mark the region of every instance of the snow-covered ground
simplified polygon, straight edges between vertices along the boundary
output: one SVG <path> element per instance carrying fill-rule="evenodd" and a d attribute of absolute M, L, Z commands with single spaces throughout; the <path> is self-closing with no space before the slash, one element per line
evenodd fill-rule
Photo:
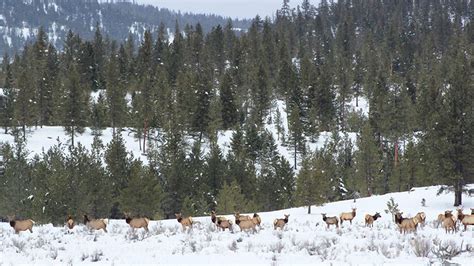
<path fill-rule="evenodd" d="M 452 234 L 446 234 L 443 229 L 437 228 L 434 221 L 439 213 L 447 209 L 452 209 L 453 193 L 436 196 L 438 187 L 415 188 L 410 192 L 395 193 L 358 199 L 355 203 L 351 200 L 331 203 L 321 206 L 313 206 L 313 214 L 308 214 L 305 207 L 262 213 L 262 227 L 255 233 L 240 232 L 238 228 L 234 226 L 234 232 L 220 232 L 212 225 L 209 217 L 199 217 L 193 219 L 200 222 L 191 231 L 183 231 L 176 220 L 151 221 L 150 233 L 145 233 L 142 228 L 133 233 L 123 219 L 109 221 L 108 232 L 90 232 L 81 225 L 75 227 L 71 233 L 63 227 L 54 227 L 50 225 L 35 225 L 33 233 L 25 232 L 15 235 L 8 223 L 0 223 L 0 264 L 9 265 L 25 264 L 60 265 L 92 264 L 103 265 L 130 264 L 263 264 L 267 265 L 306 264 L 334 264 L 338 265 L 357 264 L 420 264 L 441 263 L 439 248 L 451 245 L 455 249 L 466 249 L 474 245 L 474 227 Z M 427 224 L 415 233 L 401 235 L 397 230 L 389 215 L 385 213 L 386 203 L 392 196 L 406 216 L 412 216 L 421 211 L 427 213 Z M 333 228 L 327 229 L 321 218 L 320 213 L 326 213 L 330 216 L 349 211 L 353 207 L 357 207 L 357 214 L 352 225 L 346 223 L 339 229 Z M 474 250 L 463 252 L 449 261 L 465 265 L 471 265 L 474 258 Z M 376 221 L 373 228 L 365 228 L 363 215 L 380 211 L 382 218 Z M 282 218 L 284 214 L 290 214 L 289 222 L 283 231 L 273 231 L 273 222 L 275 218 Z M 474 207 L 474 198 L 464 196 L 465 214 L 470 213 L 469 207 Z M 426 207 L 421 206 L 422 198 L 426 199 Z"/>

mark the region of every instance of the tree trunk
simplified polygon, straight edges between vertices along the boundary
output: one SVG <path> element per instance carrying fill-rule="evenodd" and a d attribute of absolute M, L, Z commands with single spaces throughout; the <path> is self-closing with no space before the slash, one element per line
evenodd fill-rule
<path fill-rule="evenodd" d="M 462 187 L 461 180 L 458 179 L 456 182 L 455 188 L 455 197 L 454 206 L 458 206 L 462 205 Z"/>
<path fill-rule="evenodd" d="M 23 123 L 22 127 L 23 135 L 23 140 L 26 141 L 26 123 Z"/>
<path fill-rule="evenodd" d="M 297 167 L 297 142 L 295 139 L 294 152 L 294 168 L 296 171 Z"/>
<path fill-rule="evenodd" d="M 311 205 L 308 205 L 308 214 L 311 214 Z"/>
<path fill-rule="evenodd" d="M 72 126 L 72 136 L 71 141 L 72 139 L 71 143 L 72 141 L 72 147 L 74 147 L 74 137 L 75 133 L 74 130 L 74 126 Z"/>

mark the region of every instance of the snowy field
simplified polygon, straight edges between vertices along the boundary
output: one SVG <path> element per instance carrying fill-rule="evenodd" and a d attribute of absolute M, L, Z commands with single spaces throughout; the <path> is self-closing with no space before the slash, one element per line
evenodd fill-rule
<path fill-rule="evenodd" d="M 465 265 L 473 265 L 474 251 L 467 251 L 474 243 L 474 226 L 454 234 L 446 234 L 443 229 L 437 228 L 434 221 L 439 213 L 452 208 L 453 194 L 436 195 L 438 187 L 415 188 L 410 192 L 395 193 L 358 199 L 355 203 L 351 200 L 332 203 L 321 206 L 313 206 L 313 213 L 308 216 L 306 207 L 264 213 L 260 213 L 262 220 L 262 227 L 255 233 L 240 232 L 238 228 L 234 226 L 234 232 L 218 232 L 207 216 L 193 219 L 200 222 L 190 231 L 183 231 L 176 220 L 151 221 L 149 234 L 142 229 L 132 232 L 124 220 L 110 220 L 107 233 L 87 231 L 83 225 L 76 226 L 70 233 L 63 227 L 54 227 L 50 225 L 35 225 L 33 233 L 25 232 L 15 235 L 8 223 L 0 223 L 0 265 L 34 264 L 39 265 L 70 265 L 83 264 L 106 265 L 129 264 L 262 264 L 266 265 L 323 264 L 343 265 L 352 264 L 408 264 L 427 265 L 433 263 L 440 264 L 444 260 Z M 397 230 L 389 215 L 385 214 L 386 203 L 392 196 L 404 215 L 411 216 L 422 210 L 427 214 L 427 224 L 415 233 L 401 235 Z M 352 225 L 345 223 L 339 230 L 333 227 L 327 229 L 321 218 L 320 213 L 326 213 L 330 216 L 350 211 L 351 207 L 357 207 L 357 214 Z M 367 213 L 374 214 L 377 210 L 383 217 L 376 221 L 373 228 L 365 228 L 363 216 Z M 283 231 L 273 231 L 273 222 L 275 218 L 282 218 L 284 214 L 290 214 L 289 222 Z M 470 213 L 469 208 L 474 207 L 474 198 L 464 195 L 465 214 Z M 444 247 L 464 251 L 450 259 L 447 251 L 438 251 Z M 422 198 L 426 199 L 426 207 L 421 206 Z"/>

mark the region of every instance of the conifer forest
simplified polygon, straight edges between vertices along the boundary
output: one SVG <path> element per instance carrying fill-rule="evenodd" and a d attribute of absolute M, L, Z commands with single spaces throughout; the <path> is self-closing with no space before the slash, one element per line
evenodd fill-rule
<path fill-rule="evenodd" d="M 61 223 L 66 215 L 88 213 L 96 217 L 122 218 L 124 212 L 156 218 L 174 218 L 175 211 L 194 216 L 207 214 L 212 210 L 221 213 L 268 211 L 407 190 L 417 186 L 444 185 L 443 189 L 455 191 L 453 205 L 461 205 L 466 184 L 474 182 L 474 25 L 472 21 L 474 2 L 467 0 L 355 0 L 321 1 L 316 5 L 304 0 L 295 8 L 290 7 L 289 0 L 285 0 L 272 18 L 255 16 L 247 30 L 236 31 L 231 21 L 204 31 L 201 24 L 162 24 L 158 29 L 145 31 L 142 39 L 112 39 L 97 25 L 93 36 L 87 39 L 70 29 L 61 47 L 55 47 L 44 30 L 39 28 L 35 40 L 26 43 L 18 52 L 4 53 L 0 71 L 0 87 L 4 90 L 0 102 L 0 125 L 3 133 L 13 135 L 16 142 L 0 144 L 5 169 L 0 176 L 0 209 L 44 222 Z M 30 158 L 27 147 L 29 131 L 48 126 L 61 126 L 69 139 Z M 133 135 L 147 159 L 146 163 L 127 151 L 121 131 Z M 217 140 L 221 131 L 233 131 L 229 151 L 223 151 Z M 92 148 L 87 148 L 76 139 L 89 127 L 95 136 Z M 349 102 L 367 101 L 369 107 L 367 115 L 349 111 Z M 325 132 L 333 133 L 320 149 L 312 150 L 307 147 Z M 105 128 L 112 128 L 114 137 L 110 143 L 104 143 L 100 137 Z M 291 150 L 291 160 L 286 159 L 277 148 L 277 142 Z M 278 101 L 286 105 L 285 112 L 269 115 Z M 271 123 L 278 132 L 276 139 L 267 128 Z M 356 142 L 348 138 L 348 133 L 356 133 Z"/>

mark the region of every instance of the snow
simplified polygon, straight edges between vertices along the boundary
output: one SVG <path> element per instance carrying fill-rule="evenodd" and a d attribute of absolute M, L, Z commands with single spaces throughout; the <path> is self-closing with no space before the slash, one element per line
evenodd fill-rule
<path fill-rule="evenodd" d="M 29 158 L 33 158 L 35 154 L 39 154 L 55 145 L 59 142 L 63 144 L 69 143 L 70 137 L 66 135 L 62 127 L 57 126 L 55 127 L 49 127 L 37 128 L 35 131 L 32 127 L 27 133 L 27 140 L 26 147 L 29 152 L 30 150 Z M 139 147 L 138 140 L 133 138 L 133 134 L 127 130 L 122 132 L 122 136 L 125 141 L 126 149 L 134 154 L 134 158 L 139 158 L 147 164 L 147 159 L 145 155 L 142 154 Z M 80 143 L 90 150 L 93 142 L 93 136 L 90 128 L 86 128 L 84 133 L 75 137 L 75 143 Z M 112 128 L 108 128 L 102 132 L 101 139 L 106 146 L 112 139 Z M 14 139 L 12 135 L 7 135 L 2 132 L 0 135 L 0 142 L 13 143 Z"/>
<path fill-rule="evenodd" d="M 70 232 L 64 227 L 54 227 L 50 224 L 36 224 L 33 229 L 33 233 L 25 232 L 15 235 L 8 223 L 0 223 L 0 261 L 6 265 L 29 264 L 51 265 L 74 264 L 90 264 L 95 261 L 100 265 L 127 264 L 212 264 L 227 265 L 247 263 L 263 265 L 326 264 L 344 265 L 351 264 L 440 264 L 441 260 L 433 252 L 439 244 L 444 245 L 448 243 L 458 247 L 474 244 L 474 227 L 470 227 L 467 231 L 459 231 L 454 234 L 446 234 L 443 229 L 437 228 L 435 222 L 437 215 L 447 209 L 453 209 L 451 204 L 454 198 L 453 193 L 436 195 L 439 186 L 414 188 L 410 191 L 358 199 L 355 203 L 351 200 L 329 203 L 322 206 L 313 206 L 311 214 L 307 214 L 307 207 L 294 208 L 258 214 L 262 217 L 262 226 L 255 232 L 241 232 L 235 225 L 233 232 L 216 231 L 209 217 L 198 217 L 192 219 L 199 222 L 192 230 L 183 231 L 176 220 L 151 221 L 149 227 L 151 232 L 147 233 L 142 229 L 132 232 L 124 220 L 109 220 L 108 234 L 101 231 L 89 232 L 81 223 Z M 405 216 L 411 216 L 423 210 L 427 216 L 427 223 L 415 233 L 400 235 L 390 216 L 385 213 L 386 203 L 392 196 Z M 357 206 L 357 213 L 352 225 L 346 222 L 338 229 L 333 227 L 327 229 L 321 218 L 320 213 L 337 216 L 342 212 L 350 211 L 353 206 Z M 448 262 L 464 265 L 472 265 L 474 252 L 463 252 Z M 382 217 L 375 222 L 373 228 L 364 227 L 364 214 L 380 212 Z M 274 219 L 283 217 L 283 214 L 290 214 L 289 221 L 284 230 L 274 231 L 273 226 Z M 426 244 L 426 256 L 418 257 L 414 247 L 421 242 Z M 474 198 L 464 196 L 464 206 L 474 206 Z M 426 207 L 421 206 L 422 198 L 426 199 Z M 225 216 L 233 220 L 230 213 Z M 472 183 L 468 188 L 474 188 Z"/>

